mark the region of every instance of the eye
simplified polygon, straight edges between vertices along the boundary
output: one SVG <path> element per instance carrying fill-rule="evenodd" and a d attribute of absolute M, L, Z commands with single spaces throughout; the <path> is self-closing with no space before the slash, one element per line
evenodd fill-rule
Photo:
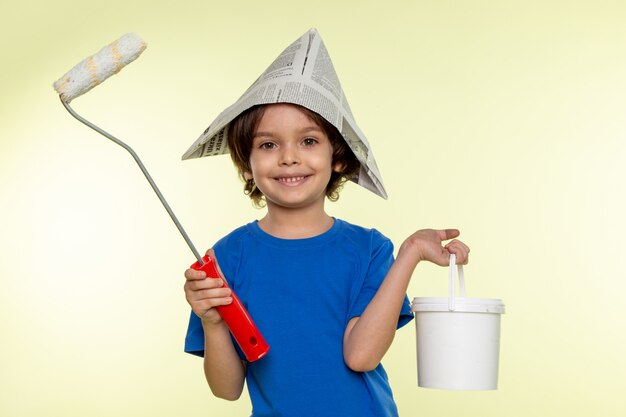
<path fill-rule="evenodd" d="M 315 138 L 311 137 L 310 137 L 303 139 L 302 144 L 305 146 L 310 147 L 320 142 Z"/>
<path fill-rule="evenodd" d="M 262 150 L 271 150 L 276 148 L 276 144 L 272 142 L 264 142 L 260 144 L 259 145 L 258 147 Z"/>

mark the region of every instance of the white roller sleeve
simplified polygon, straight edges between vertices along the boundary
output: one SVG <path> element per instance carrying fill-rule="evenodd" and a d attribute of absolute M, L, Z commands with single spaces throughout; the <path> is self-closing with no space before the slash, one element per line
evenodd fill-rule
<path fill-rule="evenodd" d="M 97 53 L 83 60 L 53 84 L 56 91 L 60 94 L 63 101 L 68 103 L 75 98 L 85 93 L 119 71 L 125 66 L 139 57 L 148 45 L 134 33 L 128 33 L 109 45 L 103 48 Z"/>

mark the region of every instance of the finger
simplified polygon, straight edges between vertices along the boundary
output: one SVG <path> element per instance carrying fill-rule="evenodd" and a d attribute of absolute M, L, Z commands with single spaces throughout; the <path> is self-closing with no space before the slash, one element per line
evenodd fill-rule
<path fill-rule="evenodd" d="M 465 265 L 469 262 L 469 257 L 468 253 L 463 250 L 458 250 L 454 252 L 453 252 L 456 256 L 456 265 Z"/>
<path fill-rule="evenodd" d="M 202 280 L 206 278 L 206 272 L 199 270 L 192 269 L 190 268 L 185 271 L 184 275 L 187 280 Z"/>
<path fill-rule="evenodd" d="M 448 242 L 445 246 L 446 248 L 449 247 L 453 246 L 456 247 L 461 247 L 467 250 L 470 248 L 462 242 L 456 239 L 451 240 L 453 241 Z"/>
<path fill-rule="evenodd" d="M 443 229 L 437 231 L 439 237 L 441 241 L 445 241 L 448 240 L 458 237 L 460 235 L 460 231 L 457 229 Z"/>
<path fill-rule="evenodd" d="M 202 301 L 202 302 L 215 299 L 228 298 L 232 297 L 232 291 L 228 288 L 213 288 L 215 289 L 210 289 L 195 291 L 191 292 L 188 296 L 189 301 Z"/>
<path fill-rule="evenodd" d="M 232 291 L 228 288 L 221 288 L 217 289 L 213 289 L 200 291 L 185 291 L 185 296 L 188 302 L 194 310 L 210 308 L 215 305 L 223 305 L 225 300 L 226 302 L 230 301 L 225 299 L 232 299 Z"/>
<path fill-rule="evenodd" d="M 468 259 L 470 250 L 469 247 L 462 242 L 455 240 L 445 246 L 445 249 L 450 253 L 454 253 L 456 257 L 456 265 L 464 265 L 468 263 Z"/>
<path fill-rule="evenodd" d="M 223 287 L 225 283 L 221 278 L 207 278 L 200 280 L 189 280 L 185 283 L 185 287 L 193 291 L 198 291 L 207 289 L 218 288 Z"/>
<path fill-rule="evenodd" d="M 229 288 L 217 288 L 215 289 L 210 289 L 202 291 L 199 292 L 200 295 L 205 297 L 206 298 L 226 298 L 231 297 L 233 291 Z"/>
<path fill-rule="evenodd" d="M 231 304 L 233 300 L 232 297 L 228 296 L 224 297 L 207 299 L 203 302 L 203 307 L 207 308 L 207 309 Z"/>
<path fill-rule="evenodd" d="M 201 318 L 214 308 L 217 307 L 231 304 L 233 300 L 232 297 L 223 297 L 219 298 L 214 298 L 202 300 L 189 300 L 193 310 L 197 315 Z"/>
<path fill-rule="evenodd" d="M 468 253 L 467 248 L 462 245 L 458 244 L 449 244 L 451 245 L 446 245 L 445 249 L 450 253 L 452 253 L 456 255 L 458 264 L 461 261 L 465 258 L 466 258 Z"/>
<path fill-rule="evenodd" d="M 225 277 L 224 276 L 219 265 L 218 261 L 212 248 L 211 248 L 206 251 L 206 255 L 214 261 L 216 268 L 218 272 L 221 277 Z"/>

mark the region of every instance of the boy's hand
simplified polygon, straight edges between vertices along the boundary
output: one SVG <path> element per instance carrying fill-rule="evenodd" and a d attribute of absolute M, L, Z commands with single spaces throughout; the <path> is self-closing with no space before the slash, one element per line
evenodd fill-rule
<path fill-rule="evenodd" d="M 184 274 L 186 279 L 184 286 L 186 298 L 193 311 L 204 323 L 217 324 L 222 321 L 221 317 L 214 307 L 222 305 L 229 305 L 232 301 L 231 293 L 231 288 L 221 288 L 224 283 L 223 278 L 207 278 L 206 272 L 192 269 L 187 269 Z M 215 262 L 221 277 L 223 277 L 220 269 L 212 249 L 208 249 L 207 253 Z"/>
<path fill-rule="evenodd" d="M 399 250 L 398 257 L 403 256 L 408 256 L 415 257 L 416 263 L 426 260 L 441 266 L 445 266 L 449 265 L 449 258 L 451 253 L 456 254 L 456 263 L 462 265 L 467 264 L 470 250 L 469 247 L 459 240 L 453 239 L 460 235 L 459 230 L 453 229 L 438 230 L 428 229 L 424 229 L 416 232 L 404 241 Z M 444 246 L 443 242 L 454 238 Z"/>

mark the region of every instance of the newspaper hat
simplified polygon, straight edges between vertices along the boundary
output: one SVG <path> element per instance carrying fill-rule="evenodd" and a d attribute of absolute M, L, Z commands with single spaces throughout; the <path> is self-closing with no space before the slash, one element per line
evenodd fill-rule
<path fill-rule="evenodd" d="M 377 166 L 367 139 L 356 124 L 326 48 L 317 30 L 312 28 L 285 49 L 235 103 L 223 111 L 183 155 L 183 160 L 223 154 L 228 152 L 227 140 L 230 122 L 251 106 L 276 103 L 290 103 L 299 105 L 317 113 L 337 128 L 361 164 L 360 170 L 352 181 L 386 199 L 387 195 Z"/>

